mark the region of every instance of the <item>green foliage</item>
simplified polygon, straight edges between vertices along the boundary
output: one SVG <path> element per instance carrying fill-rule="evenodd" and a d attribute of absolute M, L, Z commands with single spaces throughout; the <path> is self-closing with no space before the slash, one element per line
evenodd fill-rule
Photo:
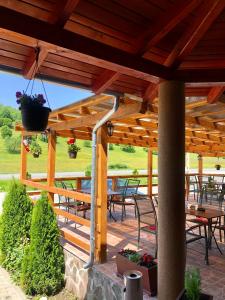
<path fill-rule="evenodd" d="M 91 148 L 91 141 L 87 140 L 84 140 L 83 142 L 83 146 L 89 148 Z"/>
<path fill-rule="evenodd" d="M 138 263 L 140 261 L 141 255 L 138 253 L 133 253 L 135 254 L 130 254 L 128 257 L 129 260 L 135 263 Z"/>
<path fill-rule="evenodd" d="M 38 141 L 32 141 L 30 147 L 30 152 L 35 155 L 39 155 L 38 156 L 42 153 L 42 149 L 41 146 L 36 142 Z"/>
<path fill-rule="evenodd" d="M 0 110 L 0 118 L 7 118 L 13 120 L 14 120 L 14 118 L 12 112 L 13 109 L 5 106 L 1 105 Z"/>
<path fill-rule="evenodd" d="M 144 147 L 143 146 L 143 151 L 148 152 L 148 148 Z"/>
<path fill-rule="evenodd" d="M 125 164 L 119 163 L 115 164 L 111 164 L 107 167 L 110 169 L 126 169 L 129 167 Z"/>
<path fill-rule="evenodd" d="M 21 269 L 21 265 L 23 257 L 24 251 L 24 245 L 28 244 L 30 228 L 31 220 L 32 204 L 26 193 L 26 188 L 20 183 L 13 180 L 10 186 L 9 191 L 3 203 L 3 210 L 1 218 L 0 227 L 0 259 L 2 266 L 3 266 L 12 273 L 13 279 L 17 281 L 20 279 Z"/>
<path fill-rule="evenodd" d="M 1 135 L 3 139 L 7 138 L 12 136 L 12 130 L 6 125 L 5 125 L 1 127 Z"/>
<path fill-rule="evenodd" d="M 22 267 L 22 285 L 27 293 L 32 295 L 39 294 L 51 295 L 56 293 L 64 286 L 64 260 L 63 251 L 59 241 L 59 229 L 58 229 L 56 217 L 51 206 L 48 202 L 47 195 L 43 193 L 41 197 L 37 202 L 33 210 L 30 237 L 30 244 L 26 249 Z"/>
<path fill-rule="evenodd" d="M 134 146 L 130 145 L 123 145 L 121 148 L 122 151 L 130 153 L 135 153 L 136 151 Z"/>
<path fill-rule="evenodd" d="M 134 169 L 132 173 L 134 175 L 138 175 L 139 173 L 137 169 Z"/>
<path fill-rule="evenodd" d="M 114 145 L 113 144 L 109 144 L 109 149 L 110 151 L 114 150 Z"/>
<path fill-rule="evenodd" d="M 16 154 L 20 153 L 21 147 L 21 137 L 19 136 L 13 136 L 5 140 L 5 145 L 8 153 L 15 154 Z"/>
<path fill-rule="evenodd" d="M 69 144 L 68 147 L 68 152 L 74 152 L 75 153 L 81 150 L 82 149 L 75 144 Z"/>
<path fill-rule="evenodd" d="M 186 296 L 188 300 L 198 300 L 200 295 L 200 286 L 201 284 L 200 273 L 198 269 L 193 268 L 188 270 L 187 270 L 185 274 L 185 282 Z"/>
<path fill-rule="evenodd" d="M 0 118 L 0 127 L 1 127 L 5 125 L 11 128 L 12 128 L 12 120 L 9 118 Z"/>
<path fill-rule="evenodd" d="M 91 175 L 91 170 L 92 166 L 91 165 L 87 166 L 87 167 L 85 171 L 85 176 L 90 177 Z"/>

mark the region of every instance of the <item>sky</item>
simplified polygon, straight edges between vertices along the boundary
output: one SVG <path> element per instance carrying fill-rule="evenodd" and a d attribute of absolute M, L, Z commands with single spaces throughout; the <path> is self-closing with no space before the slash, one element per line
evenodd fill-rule
<path fill-rule="evenodd" d="M 44 85 L 50 105 L 50 108 L 53 109 L 61 107 L 72 103 L 90 96 L 92 95 L 91 92 L 85 90 L 69 87 L 62 85 L 44 81 Z M 16 98 L 15 95 L 17 91 L 23 92 L 26 88 L 29 81 L 21 76 L 12 74 L 0 71 L 0 104 L 11 106 L 17 108 L 18 106 L 16 102 Z M 43 87 L 42 86 L 41 81 L 36 79 L 34 82 L 33 93 L 38 94 L 40 93 L 44 95 Z M 31 90 L 32 81 L 29 87 L 29 94 Z"/>

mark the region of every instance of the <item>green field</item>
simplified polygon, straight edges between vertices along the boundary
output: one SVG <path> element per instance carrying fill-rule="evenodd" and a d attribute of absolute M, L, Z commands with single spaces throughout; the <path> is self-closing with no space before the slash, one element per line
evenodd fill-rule
<path fill-rule="evenodd" d="M 83 147 L 83 141 L 76 141 L 81 148 L 81 150 L 78 154 L 77 159 L 71 159 L 68 157 L 66 139 L 62 138 L 57 138 L 56 172 L 65 172 L 84 171 L 91 163 L 91 148 Z M 128 169 L 146 169 L 147 165 L 147 153 L 140 147 L 136 147 L 136 153 L 127 153 L 121 150 L 121 146 L 114 145 L 114 150 L 109 150 L 109 165 L 114 164 L 126 164 Z M 1 137 L 0 139 L 0 173 L 19 173 L 20 165 L 20 154 L 10 154 L 6 152 L 4 141 Z M 28 154 L 28 170 L 30 173 L 41 172 L 46 172 L 47 168 L 47 143 L 42 142 L 38 141 L 42 148 L 42 154 L 39 158 L 35 158 L 30 154 Z M 215 163 L 217 163 L 217 158 L 204 158 L 204 168 L 214 168 Z M 197 168 L 198 163 L 197 159 L 197 155 L 191 153 L 190 158 L 190 168 Z M 157 167 L 157 155 L 153 155 L 153 168 L 156 169 Z M 222 168 L 225 167 L 225 160 L 220 158 L 219 162 L 222 166 Z"/>

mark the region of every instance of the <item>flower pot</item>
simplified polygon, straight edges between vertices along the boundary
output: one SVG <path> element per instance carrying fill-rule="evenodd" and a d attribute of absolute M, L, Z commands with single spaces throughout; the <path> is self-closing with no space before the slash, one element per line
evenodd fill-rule
<path fill-rule="evenodd" d="M 130 270 L 136 270 L 141 272 L 143 276 L 143 287 L 151 296 L 155 296 L 157 293 L 157 264 L 149 268 L 142 266 L 139 265 L 129 260 L 128 258 L 118 254 L 116 258 L 117 269 L 117 273 L 119 276 L 123 276 L 124 272 Z"/>
<path fill-rule="evenodd" d="M 77 156 L 77 152 L 68 152 L 70 158 L 75 159 Z"/>
<path fill-rule="evenodd" d="M 203 293 L 200 293 L 199 298 L 199 300 L 213 300 L 213 296 Z M 175 300 L 188 300 L 187 295 L 186 297 L 186 292 L 184 291 L 181 296 L 180 296 Z"/>
<path fill-rule="evenodd" d="M 33 153 L 33 157 L 36 158 L 40 157 L 39 156 L 39 154 L 35 153 Z"/>
<path fill-rule="evenodd" d="M 47 107 L 44 107 L 36 105 L 29 105 L 21 108 L 22 122 L 24 128 L 28 131 L 41 131 L 39 132 L 45 131 L 46 127 L 47 127 L 49 114 L 51 111 L 51 109 Z"/>
<path fill-rule="evenodd" d="M 215 168 L 216 166 L 216 170 L 220 170 L 221 166 L 222 165 L 216 165 Z"/>

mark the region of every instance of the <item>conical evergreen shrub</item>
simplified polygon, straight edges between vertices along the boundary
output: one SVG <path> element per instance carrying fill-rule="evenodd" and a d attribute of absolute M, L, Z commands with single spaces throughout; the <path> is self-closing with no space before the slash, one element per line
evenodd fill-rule
<path fill-rule="evenodd" d="M 33 210 L 32 219 L 30 238 L 30 244 L 27 248 L 25 253 L 22 270 L 22 285 L 27 293 L 31 295 L 39 294 L 43 295 L 52 295 L 60 291 L 64 284 L 64 257 L 62 248 L 59 241 L 59 230 L 57 224 L 56 217 L 51 206 L 48 201 L 46 194 L 42 194 L 41 198 L 37 202 Z"/>
<path fill-rule="evenodd" d="M 3 203 L 3 211 L 1 216 L 0 229 L 0 259 L 1 263 L 7 270 L 11 271 L 14 279 L 18 280 L 20 276 L 24 245 L 26 245 L 29 241 L 30 230 L 32 210 L 32 203 L 27 195 L 25 186 L 20 183 L 13 180 L 10 186 L 9 191 Z"/>

